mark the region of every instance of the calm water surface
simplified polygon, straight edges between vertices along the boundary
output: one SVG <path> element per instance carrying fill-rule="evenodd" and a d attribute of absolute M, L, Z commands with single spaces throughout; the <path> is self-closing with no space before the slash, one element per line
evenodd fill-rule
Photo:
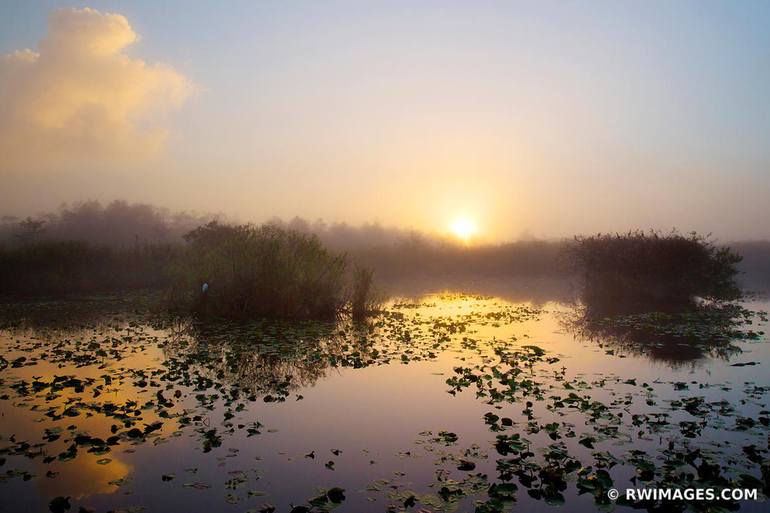
<path fill-rule="evenodd" d="M 80 507 L 95 511 L 298 511 L 471 511 L 494 495 L 504 510 L 549 511 L 561 506 L 571 511 L 593 511 L 602 506 L 577 483 L 597 482 L 597 471 L 605 468 L 618 488 L 634 487 L 646 460 L 653 463 L 653 482 L 662 482 L 666 460 L 698 449 L 735 483 L 743 473 L 761 479 L 760 465 L 747 457 L 744 447 L 753 445 L 766 462 L 769 430 L 767 426 L 770 346 L 762 342 L 738 340 L 694 351 L 686 343 L 637 349 L 574 329 L 574 307 L 558 303 L 509 302 L 499 298 L 454 294 L 433 294 L 392 304 L 388 314 L 368 325 L 199 325 L 185 321 L 163 322 L 122 310 L 44 322 L 32 316 L 0 332 L 0 462 L 0 510 L 10 511 L 77 511 Z M 500 450 L 500 437 L 522 437 L 525 450 Z M 766 502 L 740 502 L 741 511 L 766 511 Z M 518 490 L 490 491 L 491 484 L 516 483 Z M 745 306 L 768 311 L 768 301 L 756 300 Z M 697 476 L 700 459 L 680 470 Z M 745 329 L 766 330 L 763 320 Z M 46 305 L 55 314 L 62 304 Z"/>

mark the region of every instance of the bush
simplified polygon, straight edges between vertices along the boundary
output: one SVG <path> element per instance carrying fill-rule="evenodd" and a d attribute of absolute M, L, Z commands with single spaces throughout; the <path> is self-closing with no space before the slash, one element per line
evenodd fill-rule
<path fill-rule="evenodd" d="M 315 235 L 288 230 L 270 224 L 261 226 L 245 225 L 233 226 L 212 222 L 194 230 L 185 236 L 188 246 L 179 270 L 180 284 L 195 310 L 200 313 L 230 318 L 252 318 L 333 319 L 347 309 L 346 297 L 347 263 L 345 256 L 329 252 Z M 370 287 L 364 291 L 362 284 L 353 290 L 354 303 L 365 304 L 371 292 Z"/>
<path fill-rule="evenodd" d="M 740 297 L 741 293 L 735 279 L 738 272 L 736 266 L 742 258 L 727 247 L 718 247 L 705 237 L 693 233 L 687 236 L 675 232 L 665 235 L 655 232 L 648 233 L 636 231 L 624 234 L 577 237 L 569 250 L 571 261 L 584 279 L 583 301 L 596 307 L 601 305 L 609 309 L 623 309 L 631 304 L 641 307 L 651 304 L 675 307 L 689 304 L 697 297 L 712 300 L 734 300 Z"/>

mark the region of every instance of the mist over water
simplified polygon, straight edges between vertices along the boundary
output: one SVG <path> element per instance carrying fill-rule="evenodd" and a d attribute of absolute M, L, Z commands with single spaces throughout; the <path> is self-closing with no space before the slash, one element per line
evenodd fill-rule
<path fill-rule="evenodd" d="M 376 223 L 357 225 L 345 223 L 329 223 L 319 219 L 311 221 L 296 217 L 285 220 L 273 216 L 264 223 L 318 236 L 322 243 L 333 251 L 344 252 L 361 265 L 373 268 L 385 289 L 430 291 L 442 287 L 471 286 L 475 283 L 490 284 L 501 278 L 503 284 L 535 282 L 547 277 L 564 288 L 562 277 L 570 272 L 565 261 L 565 248 L 572 238 L 538 240 L 531 238 L 512 242 L 492 243 L 482 241 L 467 243 L 450 234 L 440 235 L 389 227 Z M 11 248 L 44 241 L 82 241 L 92 245 L 122 248 L 161 244 L 180 245 L 184 243 L 184 235 L 212 221 L 235 222 L 221 214 L 205 214 L 172 210 L 147 204 L 118 200 L 107 203 L 90 201 L 64 205 L 53 211 L 25 217 L 4 215 L 0 224 L 0 245 Z M 760 292 L 770 289 L 770 241 L 713 240 L 728 245 L 743 257 L 739 279 L 747 290 Z"/>

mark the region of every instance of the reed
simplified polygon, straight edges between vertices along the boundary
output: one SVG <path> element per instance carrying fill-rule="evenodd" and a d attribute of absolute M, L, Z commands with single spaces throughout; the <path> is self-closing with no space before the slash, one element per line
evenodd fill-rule
<path fill-rule="evenodd" d="M 736 281 L 738 273 L 737 265 L 742 258 L 728 247 L 717 246 L 707 238 L 694 233 L 688 234 L 632 231 L 624 234 L 603 234 L 576 238 L 568 250 L 570 261 L 583 280 L 583 298 L 586 303 L 611 314 L 612 308 L 620 310 L 647 309 L 653 304 L 656 310 L 667 309 L 678 309 L 693 302 L 697 298 L 712 300 L 734 300 L 740 298 L 741 291 Z"/>
<path fill-rule="evenodd" d="M 185 292 L 184 297 L 198 314 L 230 318 L 333 319 L 351 310 L 360 315 L 370 302 L 371 288 L 371 273 L 364 271 L 370 282 L 362 283 L 360 272 L 353 273 L 354 280 L 352 299 L 347 298 L 349 276 L 347 256 L 329 251 L 315 235 L 290 230 L 274 225 L 229 225 L 211 222 L 188 233 L 185 237 L 187 244 L 185 255 L 177 269 L 178 285 Z M 350 308 L 350 300 L 355 306 Z"/>

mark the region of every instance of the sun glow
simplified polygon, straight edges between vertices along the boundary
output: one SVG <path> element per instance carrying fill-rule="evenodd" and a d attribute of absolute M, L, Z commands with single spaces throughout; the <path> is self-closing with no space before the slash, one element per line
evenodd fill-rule
<path fill-rule="evenodd" d="M 477 232 L 476 224 L 468 218 L 459 218 L 452 222 L 450 228 L 452 233 L 458 238 L 467 243 Z"/>

